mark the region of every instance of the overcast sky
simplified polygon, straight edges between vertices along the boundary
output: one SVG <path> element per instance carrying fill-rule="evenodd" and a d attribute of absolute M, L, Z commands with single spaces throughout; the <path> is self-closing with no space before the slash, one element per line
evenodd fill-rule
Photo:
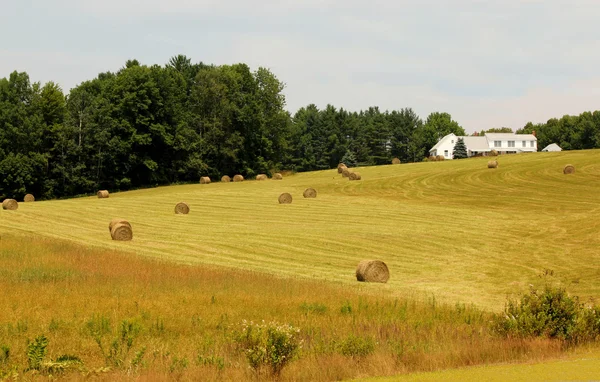
<path fill-rule="evenodd" d="M 264 1 L 224 0 L 0 0 L 0 77 L 6 77 L 14 70 L 27 71 L 32 81 L 56 81 L 67 92 L 82 81 L 94 78 L 100 72 L 115 71 L 124 66 L 125 60 L 134 58 L 145 64 L 164 64 L 174 55 L 185 54 L 195 62 L 222 64 L 245 62 L 254 70 L 260 66 L 269 67 L 286 86 L 287 107 L 292 113 L 311 102 L 322 108 L 329 103 L 352 111 L 374 106 L 389 110 L 411 107 L 424 119 L 433 111 L 448 111 L 468 132 L 495 127 L 507 126 L 517 130 L 527 122 L 545 122 L 548 118 L 600 109 L 600 1 L 596 0 L 394 0 L 298 0 Z"/>

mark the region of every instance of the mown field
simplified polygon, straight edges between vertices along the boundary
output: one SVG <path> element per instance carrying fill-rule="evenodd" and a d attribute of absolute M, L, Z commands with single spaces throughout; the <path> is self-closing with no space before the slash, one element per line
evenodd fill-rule
<path fill-rule="evenodd" d="M 513 339 L 501 337 L 491 331 L 492 315 L 502 309 L 507 295 L 516 295 L 545 282 L 564 285 L 570 293 L 592 302 L 600 296 L 597 213 L 600 187 L 600 150 L 565 153 L 539 153 L 499 157 L 499 169 L 488 170 L 484 159 L 360 168 L 363 181 L 348 182 L 332 170 L 288 176 L 282 181 L 173 186 L 111 194 L 109 200 L 93 197 L 19 204 L 18 211 L 0 211 L 0 359 L 0 376 L 63 374 L 28 370 L 27 344 L 43 334 L 49 341 L 45 362 L 69 353 L 83 361 L 65 375 L 77 378 L 94 376 L 103 379 L 195 380 L 272 379 L 266 370 L 251 370 L 237 340 L 243 321 L 275 321 L 297 327 L 302 345 L 294 361 L 283 369 L 280 380 L 336 380 L 499 363 L 536 362 L 564 355 L 562 342 L 540 339 Z M 392 276 L 387 284 L 358 284 L 353 273 L 360 259 L 379 259 L 387 262 Z M 130 242 L 112 242 L 107 224 L 115 216 L 131 221 L 135 238 Z M 172 210 L 177 201 L 186 201 L 191 207 L 190 215 L 175 215 Z M 288 191 L 295 197 L 292 205 L 278 205 L 277 196 Z M 318 189 L 317 199 L 302 199 L 302 191 L 307 187 Z M 563 176 L 562 169 L 567 162 L 576 166 L 576 174 Z"/>
<path fill-rule="evenodd" d="M 187 264 L 213 264 L 286 276 L 306 277 L 345 283 L 359 289 L 354 277 L 355 266 L 362 259 L 381 259 L 389 265 L 391 278 L 385 289 L 400 295 L 412 294 L 426 299 L 432 296 L 444 301 L 473 303 L 492 310 L 501 310 L 507 295 L 524 291 L 548 270 L 573 293 L 588 298 L 600 297 L 599 236 L 600 220 L 596 218 L 600 209 L 600 150 L 526 154 L 499 157 L 499 169 L 486 169 L 486 159 L 395 165 L 361 168 L 362 181 L 350 182 L 332 170 L 288 176 L 282 181 L 200 184 L 166 187 L 111 194 L 110 198 L 101 200 L 94 197 L 20 204 L 18 211 L 0 211 L 0 233 L 17 232 L 64 239 L 88 246 L 119 250 Z M 134 240 L 126 243 L 111 241 L 107 226 L 114 216 L 130 220 L 134 231 Z M 192 209 L 188 216 L 176 215 L 172 211 L 177 201 L 186 201 Z M 292 205 L 278 205 L 277 198 L 281 192 L 290 192 L 294 198 Z M 302 193 L 307 186 L 318 190 L 318 199 L 302 199 Z M 575 175 L 562 175 L 562 169 L 567 162 L 577 166 Z"/>

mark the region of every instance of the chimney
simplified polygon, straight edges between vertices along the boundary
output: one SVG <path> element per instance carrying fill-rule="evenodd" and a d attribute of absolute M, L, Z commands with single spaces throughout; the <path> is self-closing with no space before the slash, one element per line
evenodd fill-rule
<path fill-rule="evenodd" d="M 533 129 L 532 134 L 535 138 L 536 136 L 536 131 L 534 130 Z"/>

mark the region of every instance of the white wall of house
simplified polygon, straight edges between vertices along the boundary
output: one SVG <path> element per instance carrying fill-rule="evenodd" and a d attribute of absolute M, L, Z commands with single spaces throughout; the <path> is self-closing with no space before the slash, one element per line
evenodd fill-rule
<path fill-rule="evenodd" d="M 495 149 L 498 151 L 536 152 L 537 152 L 537 141 L 533 140 L 525 140 L 516 138 L 518 139 L 506 139 L 494 140 L 488 141 L 490 149 Z"/>
<path fill-rule="evenodd" d="M 458 138 L 453 133 L 444 137 L 436 144 L 437 148 L 432 151 L 430 151 L 430 155 L 435 155 L 433 156 L 441 155 L 445 157 L 445 159 L 453 159 L 452 153 L 455 145 Z"/>

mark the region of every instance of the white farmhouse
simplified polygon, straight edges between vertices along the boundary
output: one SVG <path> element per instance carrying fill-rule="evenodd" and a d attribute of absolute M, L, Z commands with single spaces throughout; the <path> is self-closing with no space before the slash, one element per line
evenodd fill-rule
<path fill-rule="evenodd" d="M 486 156 L 491 150 L 495 150 L 500 154 L 505 154 L 527 152 L 537 152 L 537 138 L 532 134 L 496 133 L 488 133 L 482 136 L 457 136 L 452 133 L 443 137 L 428 153 L 432 156 L 442 155 L 446 159 L 453 159 L 452 153 L 458 138 L 462 138 L 467 148 L 468 156 Z"/>

